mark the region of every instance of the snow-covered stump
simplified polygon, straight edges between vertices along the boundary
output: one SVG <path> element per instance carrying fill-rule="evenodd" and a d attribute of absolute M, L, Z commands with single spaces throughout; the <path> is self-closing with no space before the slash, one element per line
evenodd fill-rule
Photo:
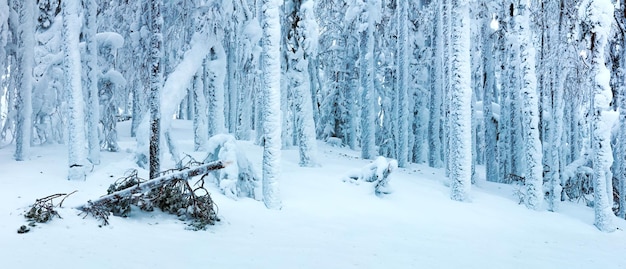
<path fill-rule="evenodd" d="M 394 170 L 398 168 L 398 162 L 394 159 L 389 159 L 379 156 L 371 163 L 358 170 L 352 171 L 344 178 L 343 182 L 350 182 L 358 184 L 362 181 L 370 183 L 373 183 L 374 193 L 379 196 L 390 194 L 392 191 L 389 185 L 389 176 Z"/>
<path fill-rule="evenodd" d="M 260 201 L 262 197 L 260 179 L 253 167 L 245 155 L 243 151 L 238 148 L 235 138 L 231 135 L 221 134 L 210 138 L 207 144 L 208 154 L 204 161 L 209 162 L 215 160 L 222 160 L 234 164 L 220 170 L 216 170 L 211 173 L 223 194 L 230 198 L 235 199 L 239 197 L 248 197 Z"/>

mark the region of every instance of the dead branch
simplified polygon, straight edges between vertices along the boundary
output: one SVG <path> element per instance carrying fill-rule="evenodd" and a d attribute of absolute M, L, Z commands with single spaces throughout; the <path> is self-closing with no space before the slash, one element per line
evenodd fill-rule
<path fill-rule="evenodd" d="M 164 212 L 176 215 L 182 220 L 186 220 L 193 230 L 203 230 L 207 225 L 211 225 L 220 220 L 217 216 L 217 207 L 212 200 L 208 191 L 204 187 L 204 176 L 210 171 L 224 168 L 230 162 L 217 161 L 204 164 L 197 162 L 190 157 L 191 161 L 186 164 L 188 166 L 177 170 L 173 169 L 161 172 L 159 177 L 149 180 L 139 178 L 136 171 L 127 172 L 125 177 L 119 179 L 107 189 L 107 195 L 90 202 L 77 208 L 86 216 L 91 215 L 102 221 L 102 225 L 107 225 L 110 213 L 116 216 L 129 217 L 131 210 L 131 206 L 133 205 L 144 211 L 152 211 L 155 207 L 160 209 Z M 188 181 L 193 176 L 204 175 L 196 184 L 200 183 L 199 187 L 193 188 Z"/>
<path fill-rule="evenodd" d="M 221 161 L 216 161 L 214 162 L 208 163 L 197 167 L 186 169 L 168 174 L 142 183 L 138 183 L 133 186 L 104 196 L 81 206 L 76 208 L 82 211 L 85 211 L 94 206 L 115 203 L 134 194 L 147 192 L 181 179 L 187 180 L 197 175 L 205 174 L 210 171 L 224 168 L 228 164 Z"/>

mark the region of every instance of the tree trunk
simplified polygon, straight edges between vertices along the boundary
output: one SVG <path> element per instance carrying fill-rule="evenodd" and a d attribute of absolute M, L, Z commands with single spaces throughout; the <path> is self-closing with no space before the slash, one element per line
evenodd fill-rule
<path fill-rule="evenodd" d="M 151 16 L 150 25 L 151 30 L 150 51 L 151 66 L 150 71 L 150 123 L 149 165 L 149 175 L 151 179 L 156 178 L 160 170 L 160 146 L 161 128 L 160 93 L 163 81 L 163 69 L 161 65 L 162 57 L 163 38 L 162 34 L 163 20 L 161 12 L 162 0 L 151 0 L 151 5 L 150 12 Z"/>

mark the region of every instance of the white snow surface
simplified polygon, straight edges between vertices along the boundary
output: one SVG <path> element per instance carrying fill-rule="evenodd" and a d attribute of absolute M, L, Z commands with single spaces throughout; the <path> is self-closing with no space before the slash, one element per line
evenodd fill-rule
<path fill-rule="evenodd" d="M 66 150 L 64 145 L 49 145 L 33 148 L 33 159 L 21 162 L 12 161 L 13 146 L 0 149 L 0 258 L 3 268 L 276 268 L 555 268 L 626 268 L 625 220 L 616 220 L 619 230 L 612 233 L 599 232 L 593 225 L 593 210 L 583 205 L 565 202 L 558 213 L 529 210 L 518 204 L 509 185 L 484 182 L 481 178 L 472 189 L 472 203 L 450 201 L 448 188 L 444 186 L 443 171 L 414 164 L 396 170 L 390 175 L 393 194 L 378 198 L 368 184 L 355 185 L 342 182 L 341 177 L 348 171 L 361 168 L 371 162 L 359 158 L 359 152 L 320 143 L 320 168 L 299 167 L 297 149 L 283 151 L 281 184 L 282 210 L 267 210 L 262 202 L 246 198 L 235 201 L 221 194 L 215 186 L 208 187 L 218 205 L 221 222 L 205 231 L 191 231 L 175 217 L 162 213 L 146 213 L 134 211 L 129 218 L 111 217 L 109 226 L 98 227 L 99 222 L 91 217 L 84 218 L 73 208 L 106 193 L 107 187 L 131 168 L 136 168 L 133 158 L 134 140 L 129 137 L 129 122 L 119 123 L 120 131 L 120 152 L 102 152 L 102 164 L 95 167 L 85 181 L 66 181 Z M 75 190 L 79 191 L 67 198 L 59 212 L 63 218 L 39 225 L 26 234 L 16 233 L 20 225 L 26 224 L 23 213 L 36 199 L 55 193 L 67 193 Z M 175 120 L 171 134 L 179 143 L 181 151 L 188 152 L 199 159 L 207 153 L 193 151 L 192 122 Z M 261 168 L 262 148 L 244 140 L 237 142 L 257 168 Z M 165 159 L 164 168 L 173 166 L 171 161 Z M 140 175 L 146 177 L 148 172 L 140 169 Z"/>

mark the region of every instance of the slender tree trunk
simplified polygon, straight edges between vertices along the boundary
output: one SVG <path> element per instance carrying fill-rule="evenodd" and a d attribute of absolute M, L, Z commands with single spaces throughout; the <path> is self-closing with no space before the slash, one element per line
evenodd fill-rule
<path fill-rule="evenodd" d="M 160 170 L 160 154 L 161 123 L 160 120 L 161 116 L 160 105 L 160 93 L 163 83 L 163 69 L 161 64 L 163 55 L 162 51 L 163 47 L 163 38 L 162 34 L 163 20 L 161 12 L 162 0 L 151 0 L 150 12 L 151 16 L 150 21 L 150 57 L 151 61 L 150 72 L 150 93 L 149 97 L 150 109 L 150 133 L 149 156 L 149 175 L 151 179 L 158 177 Z"/>
<path fill-rule="evenodd" d="M 494 116 L 493 109 L 494 100 L 496 89 L 496 79 L 495 75 L 496 71 L 494 62 L 496 58 L 494 54 L 496 33 L 489 27 L 492 19 L 493 18 L 487 17 L 484 22 L 483 27 L 483 34 L 485 35 L 483 40 L 484 70 L 485 79 L 483 94 L 483 108 L 485 132 L 484 136 L 486 147 L 485 162 L 486 176 L 486 180 L 492 182 L 500 182 L 499 177 L 498 150 L 497 145 L 497 132 L 498 124 Z"/>
<path fill-rule="evenodd" d="M 18 69 L 16 81 L 19 86 L 16 97 L 16 102 L 18 113 L 16 119 L 16 137 L 15 135 L 16 148 L 14 157 L 18 161 L 22 161 L 27 157 L 30 150 L 32 127 L 32 100 L 34 53 L 34 33 L 35 29 L 34 24 L 34 0 L 21 0 L 14 3 L 17 6 L 19 23 L 17 36 L 18 44 L 17 55 Z"/>
<path fill-rule="evenodd" d="M 278 182 L 280 177 L 281 147 L 281 124 L 280 101 L 281 65 L 280 52 L 281 41 L 280 20 L 280 6 L 283 0 L 262 0 L 262 26 L 264 37 L 262 42 L 263 46 L 263 63 L 262 67 L 263 77 L 263 96 L 264 100 L 263 113 L 264 152 L 263 153 L 263 185 L 264 202 L 267 208 L 272 209 L 281 209 L 281 203 Z"/>
<path fill-rule="evenodd" d="M 591 41 L 589 50 L 591 63 L 592 93 L 593 92 L 591 118 L 591 139 L 593 152 L 592 161 L 593 166 L 594 196 L 595 224 L 598 229 L 605 232 L 613 232 L 616 228 L 613 220 L 612 203 L 612 189 L 611 185 L 612 175 L 610 169 L 613 159 L 610 141 L 611 129 L 606 118 L 606 114 L 610 109 L 610 103 L 612 99 L 611 89 L 609 84 L 610 78 L 610 73 L 605 64 L 605 47 L 609 38 L 611 25 L 613 18 L 613 6 L 609 0 L 592 0 L 580 7 L 584 13 L 583 23 L 594 31 L 589 31 Z"/>
<path fill-rule="evenodd" d="M 452 61 L 450 71 L 451 78 L 450 121 L 450 157 L 451 199 L 458 201 L 468 201 L 471 187 L 471 168 L 472 164 L 471 149 L 471 134 L 472 130 L 471 121 L 471 103 L 472 99 L 470 59 L 470 31 L 469 0 L 452 0 L 451 14 L 453 23 L 451 40 L 452 48 Z"/>
<path fill-rule="evenodd" d="M 86 141 L 85 132 L 84 102 L 81 75 L 81 66 L 79 44 L 80 23 L 79 16 L 79 1 L 64 0 L 62 9 L 63 11 L 63 48 L 65 56 L 64 62 L 65 87 L 69 92 L 69 99 L 68 103 L 69 111 L 69 116 L 68 123 L 69 127 L 68 136 L 69 169 L 68 180 L 85 180 L 85 166 L 87 163 L 87 158 L 85 150 Z"/>
<path fill-rule="evenodd" d="M 85 59 L 85 63 L 87 78 L 86 77 L 87 99 L 88 107 L 87 111 L 88 153 L 88 159 L 93 164 L 100 164 L 100 142 L 98 126 L 100 121 L 100 109 L 98 93 L 98 65 L 97 60 L 98 46 L 96 38 L 97 28 L 97 23 L 96 19 L 97 13 L 97 5 L 95 0 L 83 0 L 86 15 L 84 19 L 85 24 L 84 29 L 84 38 L 86 42 Z"/>
<path fill-rule="evenodd" d="M 520 47 L 520 54 L 522 77 L 522 113 L 525 168 L 524 172 L 525 176 L 526 194 L 525 201 L 527 207 L 536 210 L 540 210 L 543 202 L 543 182 L 542 149 L 539 133 L 539 106 L 537 94 L 537 80 L 535 70 L 535 50 L 532 40 L 529 19 L 529 11 L 525 1 L 521 0 L 519 4 L 519 13 L 516 17 L 516 31 L 518 35 Z"/>
<path fill-rule="evenodd" d="M 406 167 L 409 161 L 409 143 L 408 139 L 409 129 L 409 84 L 410 78 L 408 65 L 410 60 L 410 56 L 408 52 L 410 50 L 408 25 L 409 21 L 408 13 L 409 5 L 409 1 L 399 1 L 399 10 L 397 19 L 398 25 L 398 37 L 397 49 L 398 53 L 397 57 L 398 61 L 398 75 L 396 90 L 398 93 L 398 100 L 397 109 L 398 113 L 397 124 L 398 127 L 397 132 L 398 137 L 397 158 L 399 167 Z"/>

